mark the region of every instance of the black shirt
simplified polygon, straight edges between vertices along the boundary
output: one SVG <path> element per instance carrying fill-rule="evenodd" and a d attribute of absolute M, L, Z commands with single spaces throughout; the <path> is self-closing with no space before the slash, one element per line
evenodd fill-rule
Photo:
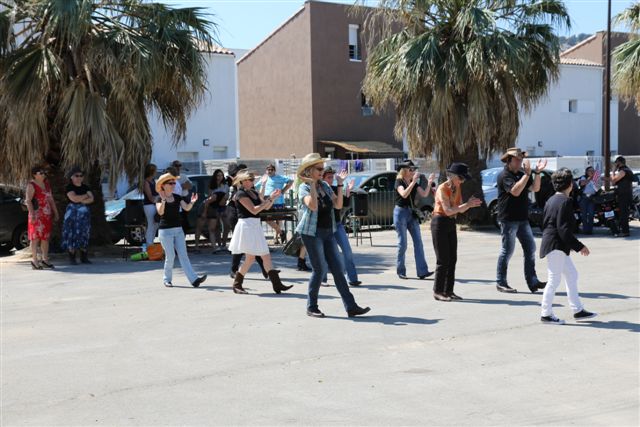
<path fill-rule="evenodd" d="M 155 202 L 155 200 L 158 195 L 158 193 L 156 190 L 156 181 L 152 179 L 149 183 L 153 200 L 150 200 L 147 196 L 147 195 L 143 190 L 144 200 L 144 205 L 148 205 L 156 203 Z"/>
<path fill-rule="evenodd" d="M 512 188 L 524 175 L 524 171 L 511 172 L 506 165 L 504 170 L 499 174 L 497 180 L 498 200 L 497 204 L 498 220 L 503 221 L 524 221 L 528 220 L 529 193 L 529 188 L 533 183 L 533 179 L 530 177 L 525 187 L 519 196 L 513 196 L 510 192 Z"/>
<path fill-rule="evenodd" d="M 245 208 L 243 204 L 240 201 L 241 198 L 248 198 L 252 202 L 254 206 L 258 206 L 262 203 L 257 192 L 253 190 L 246 191 L 242 189 L 235 192 L 235 203 L 237 210 L 238 218 L 259 218 L 259 215 L 255 215 Z"/>
<path fill-rule="evenodd" d="M 574 236 L 575 222 L 573 200 L 563 194 L 556 194 L 547 201 L 544 208 L 543 225 L 543 233 L 540 252 L 540 257 L 543 258 L 548 254 L 554 250 L 560 250 L 569 256 L 570 250 L 579 251 L 585 246 Z"/>
<path fill-rule="evenodd" d="M 84 195 L 88 193 L 90 189 L 87 185 L 83 184 L 79 186 L 74 186 L 76 185 L 69 183 L 66 188 L 66 193 L 73 192 L 78 196 Z M 70 202 L 73 203 L 77 203 L 75 202 Z"/>
<path fill-rule="evenodd" d="M 394 187 L 396 193 L 395 196 L 395 206 L 406 208 L 411 206 L 411 201 L 415 199 L 418 187 L 418 183 L 416 183 L 410 194 L 407 198 L 403 198 L 397 191 L 399 186 L 403 186 L 406 190 L 410 184 L 408 184 L 402 179 L 396 179 Z"/>
<path fill-rule="evenodd" d="M 634 175 L 632 171 L 626 166 L 624 166 L 618 170 L 625 171 L 625 175 L 617 184 L 617 192 L 627 195 L 628 194 L 632 194 L 632 186 Z"/>
<path fill-rule="evenodd" d="M 317 228 L 324 229 L 332 229 L 332 214 L 334 214 L 333 202 L 331 197 L 329 194 L 321 195 L 319 191 L 318 192 Z"/>
<path fill-rule="evenodd" d="M 342 209 L 340 209 L 334 208 L 334 213 L 336 225 L 341 222 L 341 213 Z M 336 186 L 331 186 L 332 189 L 337 196 L 338 193 L 338 187 Z M 348 203 L 348 198 L 347 198 L 343 196 L 343 208 L 345 205 L 345 203 Z"/>
<path fill-rule="evenodd" d="M 165 202 L 164 214 L 160 216 L 159 229 L 166 229 L 178 227 L 182 227 L 182 221 L 180 215 L 180 203 L 183 199 L 182 197 L 175 194 L 173 194 L 174 202 Z"/>

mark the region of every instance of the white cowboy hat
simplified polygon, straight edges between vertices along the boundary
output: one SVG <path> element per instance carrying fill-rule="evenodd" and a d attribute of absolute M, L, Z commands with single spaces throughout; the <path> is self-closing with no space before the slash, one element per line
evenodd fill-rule
<path fill-rule="evenodd" d="M 176 181 L 180 178 L 179 176 L 175 176 L 170 173 L 165 173 L 158 178 L 156 182 L 156 191 L 159 192 L 162 190 L 162 185 L 166 182 L 172 180 Z"/>
<path fill-rule="evenodd" d="M 302 178 L 302 173 L 307 169 L 317 164 L 324 164 L 325 159 L 321 157 L 318 153 L 310 153 L 303 158 L 297 170 L 297 176 Z"/>

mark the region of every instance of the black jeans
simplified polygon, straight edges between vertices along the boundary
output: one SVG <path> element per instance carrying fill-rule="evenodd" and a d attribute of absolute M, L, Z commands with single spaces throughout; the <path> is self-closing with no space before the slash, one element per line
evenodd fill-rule
<path fill-rule="evenodd" d="M 455 268 L 457 260 L 457 243 L 456 224 L 455 219 L 444 216 L 434 216 L 431 220 L 431 225 L 432 239 L 436 256 L 436 266 L 435 275 L 434 292 L 440 294 L 449 295 L 453 293 L 455 278 Z"/>
<path fill-rule="evenodd" d="M 633 198 L 632 193 L 626 193 L 619 192 L 617 195 L 617 199 L 619 210 L 620 218 L 619 216 L 620 233 L 625 234 L 629 234 L 629 221 L 630 207 L 632 203 Z"/>

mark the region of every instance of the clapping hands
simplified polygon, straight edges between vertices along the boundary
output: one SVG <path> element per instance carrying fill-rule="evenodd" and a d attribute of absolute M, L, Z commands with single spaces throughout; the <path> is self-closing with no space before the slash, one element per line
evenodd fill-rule
<path fill-rule="evenodd" d="M 341 186 L 348 175 L 348 174 L 347 170 L 344 170 L 344 168 L 341 172 L 336 175 L 337 184 Z"/>

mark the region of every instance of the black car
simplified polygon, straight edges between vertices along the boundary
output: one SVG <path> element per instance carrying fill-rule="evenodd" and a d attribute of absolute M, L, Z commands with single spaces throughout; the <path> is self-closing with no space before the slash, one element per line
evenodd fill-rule
<path fill-rule="evenodd" d="M 378 225 L 384 227 L 391 227 L 393 224 L 393 213 L 396 195 L 395 184 L 397 172 L 391 171 L 387 171 L 374 174 L 370 173 L 356 173 L 349 175 L 345 181 L 345 186 L 349 184 L 351 180 L 355 180 L 354 191 L 355 195 L 351 197 L 351 203 L 347 205 L 343 208 L 342 215 L 343 222 L 347 225 L 349 215 L 353 212 L 354 204 L 358 195 L 366 195 L 368 210 L 367 221 L 369 225 Z M 429 216 L 433 209 L 434 200 L 432 195 L 419 199 L 416 208 L 421 209 Z M 428 182 L 427 178 L 423 175 L 420 181 L 421 188 L 425 188 Z"/>
<path fill-rule="evenodd" d="M 8 186 L 0 186 L 0 251 L 8 251 L 14 248 L 18 250 L 23 248 L 29 245 L 28 235 L 27 231 L 28 215 L 26 207 L 23 203 L 22 192 L 20 189 Z"/>

